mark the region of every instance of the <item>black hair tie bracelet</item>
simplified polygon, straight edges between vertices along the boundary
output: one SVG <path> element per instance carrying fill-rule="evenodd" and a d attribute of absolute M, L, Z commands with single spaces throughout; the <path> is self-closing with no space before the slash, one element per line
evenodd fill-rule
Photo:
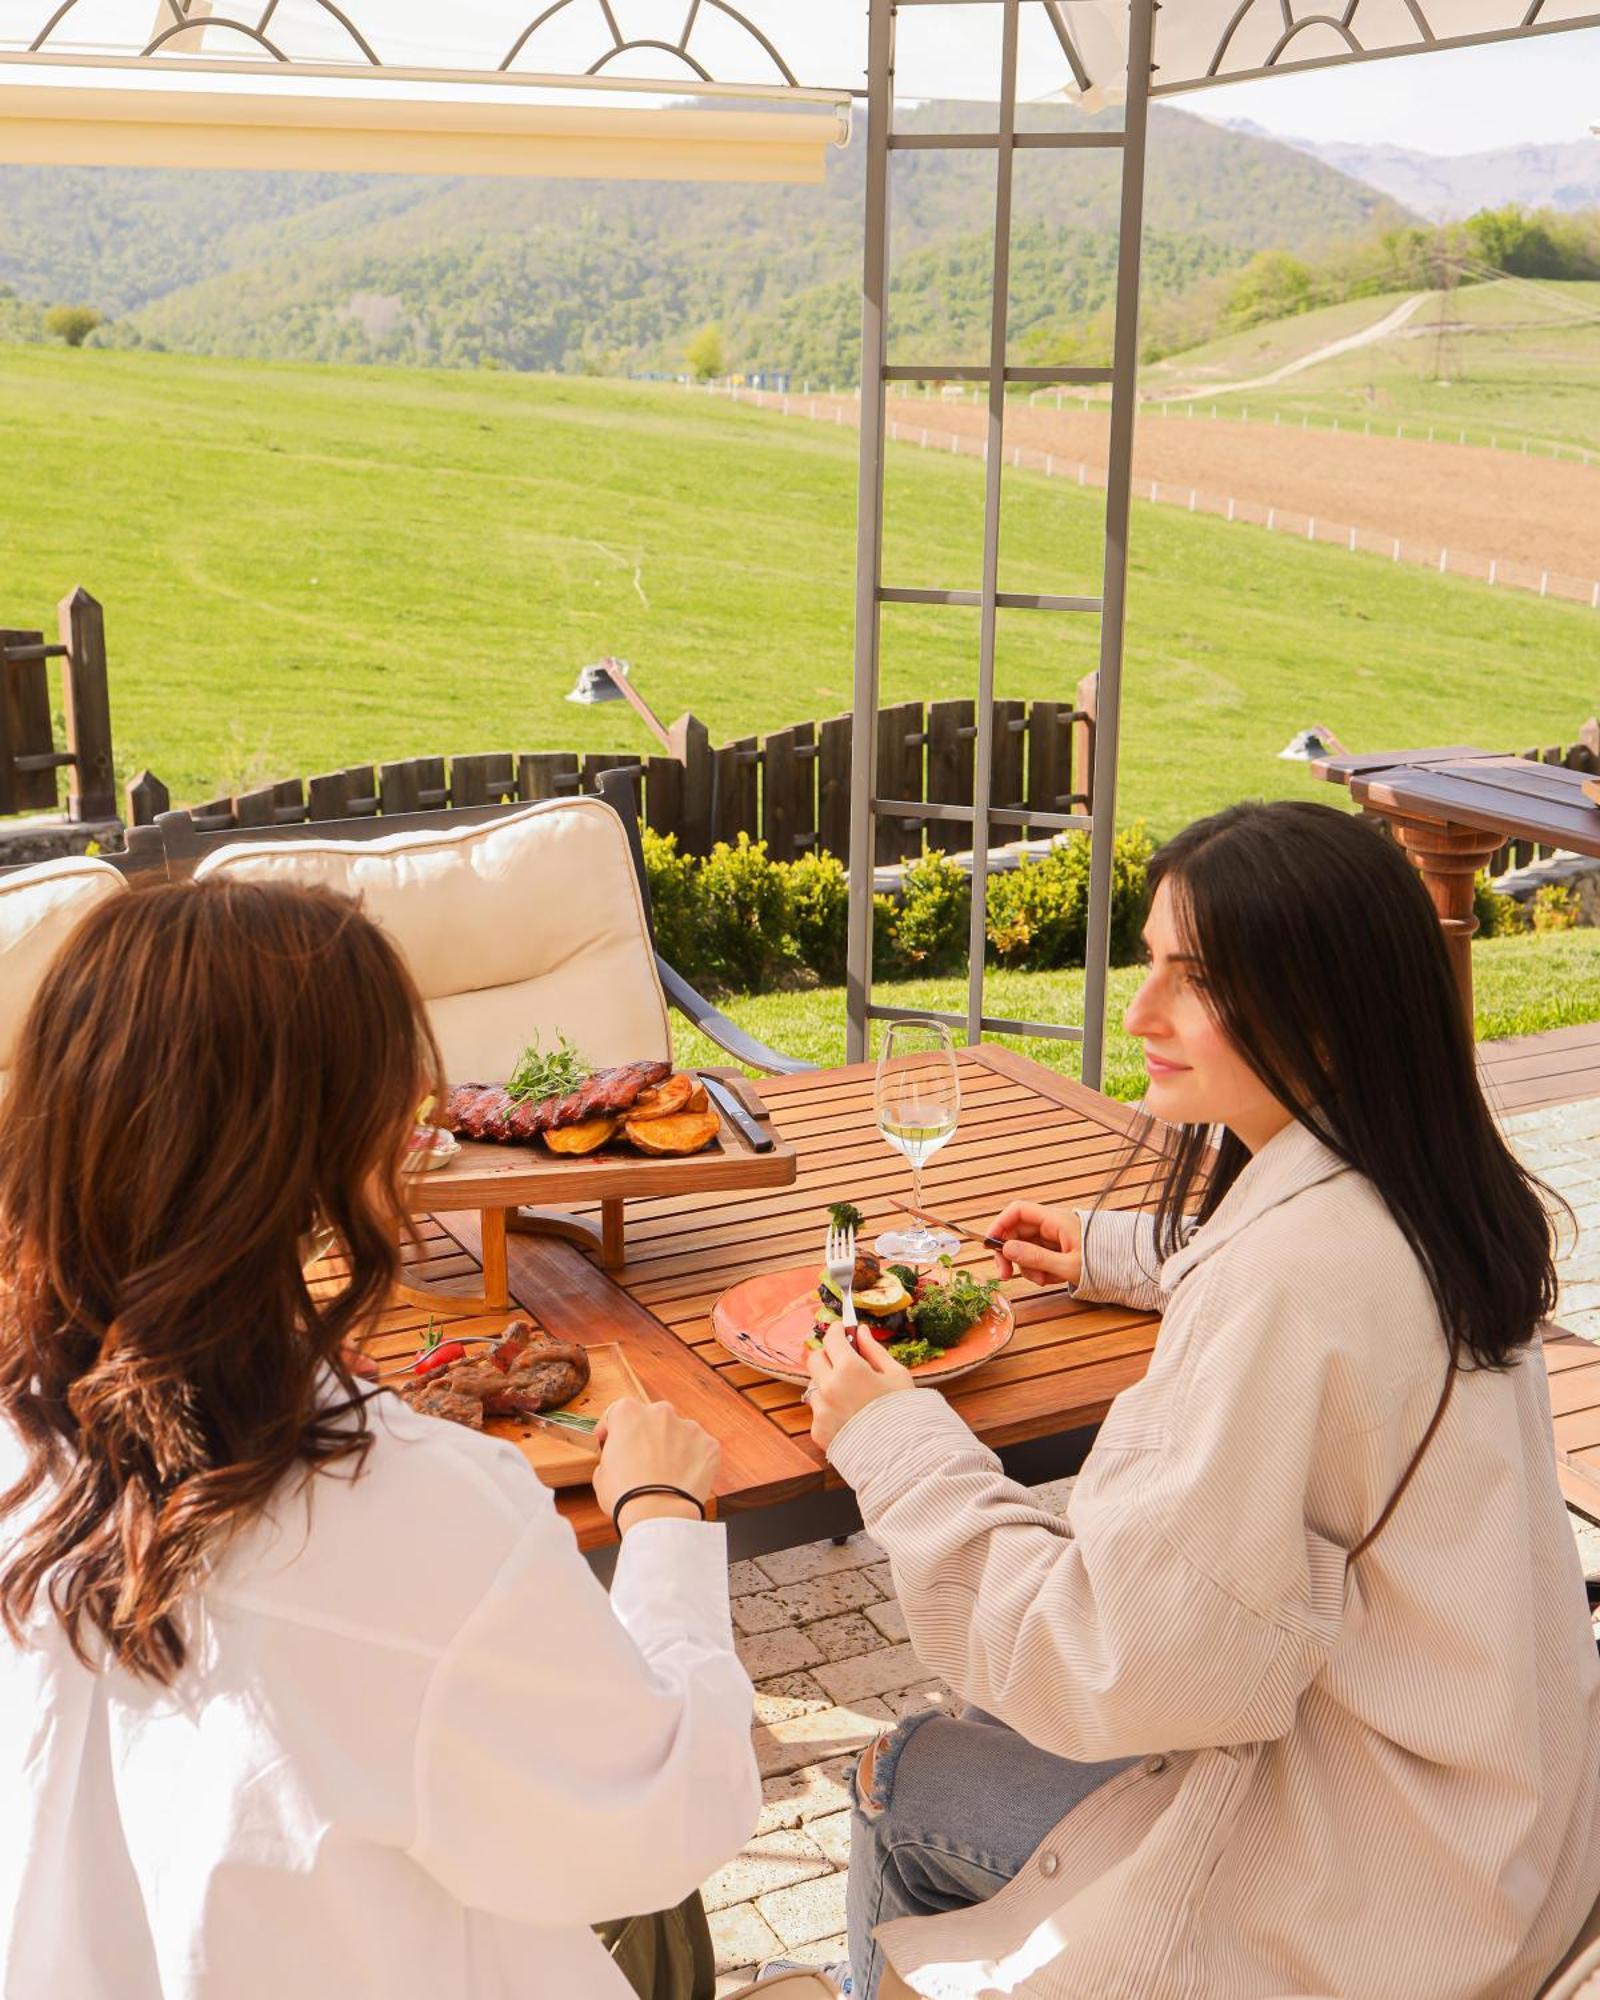
<path fill-rule="evenodd" d="M 696 1496 L 682 1488 L 671 1484 L 653 1483 L 637 1485 L 621 1495 L 611 1511 L 612 1525 L 619 1538 L 621 1537 L 620 1516 L 624 1507 L 637 1498 L 652 1495 L 666 1495 L 680 1498 L 696 1508 L 702 1521 L 707 1518 L 706 1504 Z"/>

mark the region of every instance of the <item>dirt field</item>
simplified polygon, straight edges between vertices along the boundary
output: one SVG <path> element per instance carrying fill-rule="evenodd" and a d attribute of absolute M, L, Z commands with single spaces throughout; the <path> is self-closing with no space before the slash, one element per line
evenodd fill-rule
<path fill-rule="evenodd" d="M 1136 431 L 1135 480 L 1239 500 L 1241 515 L 1256 519 L 1266 507 L 1450 552 L 1454 569 L 1457 555 L 1552 572 L 1572 578 L 1600 579 L 1600 468 L 1469 446 L 1302 430 L 1297 427 L 1149 415 Z M 1018 405 L 1008 412 L 1006 445 L 1105 467 L 1107 414 Z M 986 413 L 978 406 L 895 397 L 889 407 L 905 438 L 925 427 L 934 435 L 981 439 Z M 790 409 L 831 416 L 837 399 L 795 397 Z M 855 403 L 845 398 L 846 421 L 854 421 Z"/>

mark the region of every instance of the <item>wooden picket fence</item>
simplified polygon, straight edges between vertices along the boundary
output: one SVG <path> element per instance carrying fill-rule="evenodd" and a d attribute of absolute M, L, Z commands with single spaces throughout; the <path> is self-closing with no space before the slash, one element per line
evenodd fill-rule
<path fill-rule="evenodd" d="M 100 604 L 80 587 L 63 598 L 57 608 L 57 640 L 47 641 L 42 629 L 0 628 L 0 815 L 56 811 L 60 805 L 59 780 L 68 773 L 67 815 L 75 823 L 114 822 L 117 813 L 103 615 Z M 60 662 L 60 703 L 64 721 L 64 742 L 57 747 L 49 671 Z"/>
<path fill-rule="evenodd" d="M 1578 741 L 1571 745 L 1527 749 L 1517 754 L 1527 760 L 1562 766 L 1600 777 L 1600 718 L 1591 718 L 1581 726 Z M 1529 865 L 1537 858 L 1546 858 L 1556 850 L 1548 846 L 1538 846 L 1530 841 L 1508 841 L 1493 858 L 1488 871 L 1492 876 Z"/>
<path fill-rule="evenodd" d="M 510 751 L 416 758 L 287 780 L 190 808 L 201 830 L 267 826 L 574 796 L 595 792 L 601 772 L 624 767 L 641 783 L 643 818 L 657 832 L 676 835 L 682 852 L 702 854 L 742 833 L 767 842 L 770 855 L 786 860 L 808 851 L 848 854 L 853 722 L 847 714 L 713 747 L 706 727 L 689 715 L 673 727 L 682 755 Z M 1056 814 L 1090 809 L 1093 766 L 1094 678 L 1080 683 L 1076 701 L 995 701 L 991 801 L 994 806 Z M 879 711 L 877 789 L 883 798 L 956 805 L 973 802 L 976 732 L 973 700 L 900 703 Z M 885 818 L 878 821 L 876 861 L 881 864 L 913 857 L 927 844 L 947 851 L 971 847 L 970 829 L 951 821 Z M 128 823 L 149 823 L 171 803 L 166 787 L 146 772 L 127 789 Z"/>

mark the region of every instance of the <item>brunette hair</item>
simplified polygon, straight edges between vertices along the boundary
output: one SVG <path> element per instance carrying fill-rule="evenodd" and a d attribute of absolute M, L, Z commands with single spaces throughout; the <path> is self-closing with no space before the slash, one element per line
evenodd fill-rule
<path fill-rule="evenodd" d="M 1263 1084 L 1336 1154 L 1373 1184 L 1422 1265 L 1446 1333 L 1452 1369 L 1464 1354 L 1486 1369 L 1507 1366 L 1554 1308 L 1557 1296 L 1549 1197 L 1504 1142 L 1481 1092 L 1471 1036 L 1436 915 L 1416 872 L 1393 841 L 1355 816 L 1320 803 L 1286 802 L 1239 805 L 1193 823 L 1158 851 L 1150 870 L 1151 891 L 1168 883 L 1179 935 L 1199 960 L 1198 982 L 1210 1012 Z M 1248 1150 L 1231 1132 L 1179 1127 L 1160 1188 L 1155 1241 L 1163 1258 L 1176 1248 L 1188 1221 L 1211 1216 L 1248 1161 Z"/>
<path fill-rule="evenodd" d="M 351 901 L 320 890 L 219 881 L 159 887 L 114 899 L 89 915 L 57 957 L 26 1016 L 0 1121 L 0 1412 L 25 1446 L 26 1470 L 0 1500 L 10 1542 L 0 1563 L 0 1618 L 15 1643 L 42 1596 L 86 1665 L 108 1656 L 137 1673 L 170 1683 L 186 1659 L 177 1610 L 230 1537 L 260 1514 L 287 1477 L 344 1462 L 357 1473 L 370 1447 L 362 1397 L 341 1348 L 384 1308 L 399 1269 L 404 1210 L 399 1182 L 406 1133 L 440 1066 L 418 994 L 395 949 Z M 332 1290 L 314 1296 L 302 1266 L 316 1229 L 338 1236 L 346 1268 Z"/>

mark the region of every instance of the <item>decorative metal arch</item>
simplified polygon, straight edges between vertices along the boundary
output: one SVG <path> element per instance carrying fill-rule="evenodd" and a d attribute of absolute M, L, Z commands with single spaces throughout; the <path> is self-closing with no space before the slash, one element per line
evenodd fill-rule
<path fill-rule="evenodd" d="M 267 0 L 253 21 L 196 10 L 196 0 L 162 0 L 173 19 L 139 51 L 141 58 L 155 57 L 180 35 L 210 29 L 237 33 L 279 63 L 290 63 L 295 58 L 268 38 L 267 30 L 280 0 Z M 313 0 L 313 4 L 343 30 L 366 64 L 379 68 L 382 61 L 350 17 L 332 0 Z M 30 54 L 48 54 L 52 36 L 79 5 L 81 0 L 63 0 L 30 45 Z"/>
<path fill-rule="evenodd" d="M 596 76 L 620 56 L 636 50 L 655 50 L 674 56 L 704 83 L 713 81 L 711 73 L 691 52 L 688 44 L 703 11 L 713 11 L 733 21 L 759 46 L 774 66 L 782 83 L 798 88 L 798 79 L 769 37 L 727 0 L 689 0 L 683 25 L 674 41 L 625 37 L 609 0 L 599 0 L 599 5 L 613 42 L 584 72 Z M 538 30 L 573 4 L 573 0 L 554 0 L 520 33 L 498 66 L 501 71 L 509 69 Z"/>

